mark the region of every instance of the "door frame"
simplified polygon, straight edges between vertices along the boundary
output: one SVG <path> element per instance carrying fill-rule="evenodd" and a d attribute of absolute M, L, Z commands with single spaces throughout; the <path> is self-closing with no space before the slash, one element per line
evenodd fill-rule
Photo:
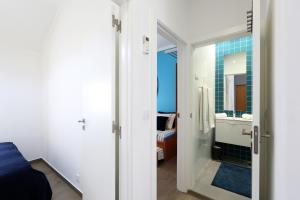
<path fill-rule="evenodd" d="M 177 50 L 177 64 L 176 75 L 177 75 L 176 82 L 176 111 L 180 116 L 179 118 L 177 115 L 177 184 L 177 189 L 183 192 L 187 192 L 189 179 L 186 175 L 188 159 L 188 155 L 186 147 L 187 139 L 184 134 L 185 133 L 191 132 L 187 130 L 189 127 L 185 125 L 188 124 L 190 120 L 187 116 L 188 110 L 187 111 L 188 100 L 185 98 L 181 98 L 188 95 L 189 90 L 184 90 L 186 81 L 187 70 L 183 70 L 189 68 L 188 62 L 189 60 L 189 45 L 165 24 L 156 18 L 153 23 L 155 28 L 155 38 L 157 38 L 157 34 L 158 32 L 163 36 L 172 42 L 176 44 Z M 156 132 L 157 98 L 157 94 L 155 93 L 153 98 L 155 102 L 151 107 L 151 109 L 154 114 L 152 119 L 155 124 L 155 126 L 152 132 Z M 152 148 L 155 149 L 155 154 L 152 158 L 155 165 L 151 166 L 156 169 L 155 170 L 154 176 L 157 177 L 157 166 L 156 164 L 157 160 L 156 151 L 157 143 L 157 139 L 158 138 L 154 137 L 152 143 L 153 144 Z M 157 53 L 154 53 L 153 60 L 156 61 L 152 64 L 153 72 L 157 76 Z M 157 179 L 154 179 L 153 187 L 157 188 Z M 154 81 L 152 78 L 152 83 L 151 85 L 156 87 L 156 78 Z M 157 46 L 155 45 L 152 52 L 157 52 Z M 155 190 L 155 195 L 157 192 Z"/>
<path fill-rule="evenodd" d="M 131 125 L 132 117 L 130 111 L 132 107 L 131 102 L 132 101 L 131 96 L 132 74 L 131 76 L 130 66 L 132 62 L 131 58 L 129 54 L 130 50 L 130 33 L 132 25 L 130 22 L 130 19 L 128 6 L 129 0 L 113 0 L 120 6 L 119 15 L 120 19 L 122 23 L 121 32 L 119 36 L 119 75 L 120 79 L 119 83 L 120 85 L 119 102 L 120 108 L 119 119 L 121 130 L 121 137 L 119 141 L 119 200 L 128 200 L 133 199 L 133 191 L 132 174 L 132 170 L 131 139 Z"/>
<path fill-rule="evenodd" d="M 265 130 L 262 129 L 261 124 L 261 119 L 260 119 L 262 111 L 261 108 L 261 86 L 262 82 L 261 77 L 261 39 L 260 41 L 261 33 L 261 4 L 260 0 L 253 0 L 253 17 L 254 15 L 253 24 L 254 24 L 252 36 L 253 44 L 253 54 L 252 52 L 253 60 L 253 81 L 252 79 L 253 87 L 253 93 L 252 112 L 253 114 L 252 133 L 255 125 L 259 127 L 258 146 L 258 153 L 256 156 L 254 153 L 254 148 L 252 148 L 252 199 L 255 200 L 259 200 L 261 196 L 267 196 L 263 190 L 264 185 L 260 184 L 264 181 L 264 184 L 266 184 L 265 178 L 261 171 L 266 171 L 266 170 L 260 161 L 261 157 L 260 153 L 264 153 L 263 157 L 267 157 L 266 152 L 261 152 L 261 136 Z M 238 28 L 221 32 L 213 37 L 200 41 L 196 42 L 192 44 L 192 51 L 198 47 L 204 46 L 220 41 L 241 36 L 249 35 L 246 30 L 241 29 L 239 26 Z M 193 79 L 193 74 L 191 73 L 191 79 Z M 252 144 L 254 142 L 252 136 Z M 190 170 L 192 170 L 192 166 L 190 166 Z M 192 140 L 191 136 L 189 139 Z M 191 109 L 191 113 L 193 112 Z M 253 184 L 254 182 L 257 184 Z"/>
<path fill-rule="evenodd" d="M 134 39 L 132 36 L 132 32 L 134 24 L 132 22 L 134 17 L 130 8 L 129 0 L 120 0 L 120 17 L 122 21 L 122 32 L 120 35 L 120 46 L 121 50 L 120 55 L 120 92 L 121 90 L 120 99 L 120 122 L 122 129 L 122 135 L 124 135 L 120 141 L 120 200 L 130 200 L 134 199 L 134 190 L 136 186 L 133 182 L 134 168 L 135 168 L 133 160 L 133 144 L 132 123 L 133 117 L 131 111 L 133 107 L 132 102 L 132 90 L 133 86 L 132 79 L 133 78 L 132 71 L 133 60 L 131 53 L 134 50 L 132 46 Z M 149 62 L 151 66 L 151 101 L 150 116 L 151 132 L 156 132 L 157 98 L 157 42 L 153 43 L 150 43 L 150 55 Z M 149 157 L 151 165 L 151 187 L 149 188 L 151 196 L 150 199 L 157 200 L 157 152 L 156 148 L 157 144 L 157 138 L 155 134 L 153 134 L 151 145 L 151 157 Z M 152 13 L 151 15 L 149 35 L 152 41 L 157 41 L 158 20 Z M 186 44 L 178 37 L 171 34 L 170 37 L 181 42 L 182 46 Z M 160 23 L 161 27 L 168 32 L 172 32 L 161 23 Z M 184 172 L 182 169 L 181 174 L 184 179 Z M 187 190 L 181 189 L 182 192 Z M 177 62 L 179 66 L 181 64 Z M 185 66 L 183 63 L 181 66 Z M 137 184 L 143 184 L 142 182 Z"/>
<path fill-rule="evenodd" d="M 178 131 L 177 157 L 180 162 L 177 161 L 177 189 L 182 192 L 187 192 L 193 187 L 194 181 L 191 173 L 193 161 L 192 160 L 192 150 L 190 147 L 192 143 L 193 121 L 189 114 L 193 113 L 192 100 L 181 99 L 180 96 L 193 96 L 193 89 L 184 90 L 184 88 L 192 88 L 193 80 L 192 54 L 195 48 L 230 39 L 249 35 L 249 33 L 244 29 L 239 28 L 226 30 L 202 41 L 198 41 L 190 45 L 184 42 L 171 30 L 165 25 L 157 19 L 157 30 L 161 30 L 165 32 L 167 36 L 166 37 L 177 44 L 178 52 L 178 69 L 177 67 L 178 78 L 177 82 L 178 86 L 177 94 L 179 98 L 177 102 L 178 106 L 177 112 L 181 114 L 181 120 L 177 118 L 177 122 L 179 127 L 181 126 Z M 254 176 L 260 178 L 259 174 L 252 173 L 252 180 L 254 180 Z M 259 184 L 252 184 L 252 192 L 255 187 L 260 187 Z M 152 159 L 154 164 L 156 161 L 156 152 Z M 157 59 L 155 54 L 155 64 L 153 68 L 156 68 Z M 155 164 L 155 175 L 158 174 L 156 170 L 157 166 Z M 253 64 L 254 62 L 254 48 L 253 50 Z M 155 87 L 156 89 L 156 84 L 152 82 Z M 155 104 L 155 113 L 156 111 L 156 102 Z M 260 199 L 255 197 L 251 199 Z M 254 41 L 254 33 L 252 36 Z M 153 52 L 157 52 L 155 48 Z M 157 187 L 156 183 L 153 187 Z M 158 81 L 155 78 L 154 82 Z M 255 80 L 260 80 L 260 77 Z M 152 119 L 155 121 L 156 124 L 156 119 Z M 185 91 L 182 94 L 181 91 Z M 179 133 L 185 133 L 185 135 Z M 158 182 L 156 180 L 152 182 Z M 154 72 L 156 76 L 156 71 Z M 156 143 L 155 148 L 156 150 Z"/>
<path fill-rule="evenodd" d="M 234 39 L 240 37 L 244 37 L 250 35 L 245 29 L 241 29 L 241 27 L 239 27 L 235 29 L 230 29 L 222 31 L 210 38 L 204 39 L 206 40 L 196 42 L 191 45 L 192 46 L 191 51 L 191 64 L 192 68 L 188 76 L 189 76 L 190 81 L 191 79 L 189 89 L 190 87 L 190 93 L 194 98 L 195 94 L 196 96 L 195 91 L 193 91 L 194 78 L 195 80 L 194 71 L 193 60 L 192 56 L 195 49 L 218 43 L 224 41 Z M 195 177 L 190 175 L 193 170 L 193 162 L 191 157 L 190 160 L 186 173 L 186 174 L 190 176 L 189 179 L 190 179 L 188 187 L 189 187 L 189 191 L 194 192 L 192 189 L 194 186 L 195 181 Z M 195 121 L 191 119 L 189 126 L 192 127 L 191 131 L 194 131 Z M 193 113 L 193 117 L 195 115 L 194 112 L 195 112 L 193 108 L 193 98 L 191 101 L 190 113 Z M 187 145 L 189 155 L 192 155 L 193 151 L 191 147 L 191 145 Z M 192 144 L 193 138 L 191 134 L 188 137 L 188 144 Z"/>

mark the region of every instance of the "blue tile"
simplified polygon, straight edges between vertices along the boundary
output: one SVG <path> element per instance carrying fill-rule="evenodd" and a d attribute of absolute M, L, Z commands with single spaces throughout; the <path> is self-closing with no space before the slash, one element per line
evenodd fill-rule
<path fill-rule="evenodd" d="M 227 41 L 221 42 L 216 44 L 216 73 L 215 71 L 216 78 L 215 82 L 216 88 L 215 90 L 216 94 L 216 103 L 215 107 L 217 112 L 222 112 L 223 110 L 223 100 L 224 96 L 223 92 L 224 86 L 224 56 L 230 54 L 243 52 L 247 52 L 247 57 L 246 55 L 247 61 L 246 60 L 247 78 L 247 113 L 251 112 L 252 108 L 252 37 L 250 36 L 245 36 L 247 37 L 242 37 Z M 230 115 L 232 115 L 233 114 L 229 111 L 225 111 Z"/>

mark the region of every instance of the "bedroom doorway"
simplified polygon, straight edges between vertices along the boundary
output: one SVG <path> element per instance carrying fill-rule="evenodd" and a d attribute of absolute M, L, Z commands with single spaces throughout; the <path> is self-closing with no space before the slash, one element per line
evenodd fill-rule
<path fill-rule="evenodd" d="M 158 31 L 157 42 L 157 116 L 156 114 L 157 122 L 157 187 L 157 199 L 160 200 L 166 199 L 166 197 L 176 192 L 177 184 L 177 125 L 176 121 L 177 111 L 177 45 L 162 32 Z"/>

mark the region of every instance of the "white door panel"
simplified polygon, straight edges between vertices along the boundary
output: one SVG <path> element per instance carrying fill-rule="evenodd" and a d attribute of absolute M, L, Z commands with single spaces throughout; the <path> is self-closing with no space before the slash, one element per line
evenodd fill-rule
<path fill-rule="evenodd" d="M 261 69 L 260 70 L 261 62 L 260 53 L 261 43 L 260 38 L 261 34 L 260 29 L 260 0 L 253 0 L 253 17 L 254 15 L 253 22 L 253 77 L 253 103 L 252 101 L 253 117 L 252 150 L 252 200 L 259 200 L 260 196 L 260 154 L 261 150 L 260 143 L 260 137 L 261 129 L 260 131 L 261 123 L 261 106 L 260 108 L 261 103 L 260 99 L 261 85 L 260 73 Z M 257 127 L 258 131 L 255 131 L 255 127 Z"/>
<path fill-rule="evenodd" d="M 83 17 L 85 31 L 82 37 L 82 61 L 81 65 L 82 85 L 82 106 L 83 118 L 86 119 L 86 128 L 83 132 L 82 174 L 83 200 L 99 200 L 101 199 L 110 200 L 115 199 L 115 136 L 112 132 L 112 122 L 114 119 L 114 94 L 115 90 L 114 79 L 114 61 L 115 57 L 114 36 L 115 32 L 112 26 L 112 8 L 114 5 L 109 0 L 103 0 L 99 1 L 92 1 L 85 5 Z"/>

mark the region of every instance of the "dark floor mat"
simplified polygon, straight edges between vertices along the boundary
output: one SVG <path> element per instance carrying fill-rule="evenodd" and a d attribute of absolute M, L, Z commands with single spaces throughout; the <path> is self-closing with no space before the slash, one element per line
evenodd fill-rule
<path fill-rule="evenodd" d="M 217 172 L 212 183 L 212 185 L 232 192 L 251 198 L 251 168 L 244 167 L 233 164 L 222 162 L 220 167 Z"/>

